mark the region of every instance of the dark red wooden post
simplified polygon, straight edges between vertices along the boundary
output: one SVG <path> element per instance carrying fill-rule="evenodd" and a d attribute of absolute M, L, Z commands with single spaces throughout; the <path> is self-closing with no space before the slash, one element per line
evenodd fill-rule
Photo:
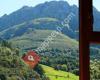
<path fill-rule="evenodd" d="M 90 51 L 89 50 L 90 36 L 92 32 L 92 0 L 80 0 L 79 3 L 79 11 L 80 19 L 79 17 L 80 23 L 80 32 L 79 36 L 80 34 L 79 39 L 80 37 L 79 42 L 80 58 L 79 56 L 80 60 L 80 80 L 90 80 L 90 70 L 89 72 L 90 65 L 89 67 L 90 61 L 90 57 L 89 59 L 90 56 L 89 55 Z"/>

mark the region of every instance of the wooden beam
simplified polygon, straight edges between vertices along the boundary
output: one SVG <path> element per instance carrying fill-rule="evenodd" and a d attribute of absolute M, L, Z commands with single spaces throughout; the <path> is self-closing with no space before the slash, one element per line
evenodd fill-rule
<path fill-rule="evenodd" d="M 80 61 L 80 80 L 90 80 L 90 69 L 89 71 L 90 67 L 89 64 L 90 66 L 90 56 L 89 52 L 90 54 L 89 45 L 90 41 L 89 43 L 90 38 L 91 37 L 89 37 L 93 29 L 92 26 L 93 21 L 92 20 L 93 16 L 92 15 L 92 0 L 80 0 L 79 3 L 79 10 L 80 14 L 79 12 L 80 16 L 79 20 L 80 22 L 80 27 L 79 31 L 80 29 L 79 38 L 79 47 L 80 57 L 79 55 Z"/>
<path fill-rule="evenodd" d="M 100 32 L 92 32 L 91 35 L 90 39 L 90 43 L 93 43 L 100 44 Z"/>

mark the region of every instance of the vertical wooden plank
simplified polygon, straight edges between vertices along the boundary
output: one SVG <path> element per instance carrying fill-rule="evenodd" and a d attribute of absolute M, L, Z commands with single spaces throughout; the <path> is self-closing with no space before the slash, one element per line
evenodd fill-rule
<path fill-rule="evenodd" d="M 92 0 L 80 0 L 79 3 L 79 10 L 80 14 L 79 12 L 80 17 L 79 21 L 80 19 L 80 28 L 79 39 L 80 37 L 79 42 L 79 48 L 80 52 L 79 50 L 80 54 L 80 57 L 79 55 L 80 59 L 80 80 L 90 80 L 90 69 L 89 71 L 90 65 L 89 67 L 90 63 L 90 57 L 89 59 L 90 55 L 89 57 L 90 50 L 89 52 L 89 41 L 90 43 L 89 39 L 90 37 L 89 36 L 91 33 L 93 29 L 92 28 Z"/>

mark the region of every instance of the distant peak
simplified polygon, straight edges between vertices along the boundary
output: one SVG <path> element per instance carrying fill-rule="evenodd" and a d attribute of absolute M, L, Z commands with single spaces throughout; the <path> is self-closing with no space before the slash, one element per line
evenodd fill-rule
<path fill-rule="evenodd" d="M 21 8 L 29 8 L 29 6 L 26 6 L 26 5 Z"/>
<path fill-rule="evenodd" d="M 5 17 L 9 15 L 5 14 L 1 17 Z"/>
<path fill-rule="evenodd" d="M 22 9 L 29 9 L 31 7 L 27 6 L 23 6 Z"/>
<path fill-rule="evenodd" d="M 93 9 L 94 11 L 98 11 L 94 6 Z"/>
<path fill-rule="evenodd" d="M 76 8 L 78 7 L 74 4 L 73 3 L 72 7 L 76 7 Z"/>
<path fill-rule="evenodd" d="M 58 3 L 56 2 L 61 3 L 67 3 L 68 5 L 68 2 L 63 0 L 58 0 L 60 1 L 49 1 L 51 2 L 55 2 Z"/>

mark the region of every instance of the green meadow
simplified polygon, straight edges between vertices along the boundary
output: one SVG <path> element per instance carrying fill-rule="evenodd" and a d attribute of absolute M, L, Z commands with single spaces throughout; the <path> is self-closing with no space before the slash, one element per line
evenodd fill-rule
<path fill-rule="evenodd" d="M 44 71 L 46 76 L 50 78 L 50 80 L 79 80 L 79 77 L 71 73 L 59 70 L 54 70 L 56 69 L 43 65 L 41 65 Z"/>

